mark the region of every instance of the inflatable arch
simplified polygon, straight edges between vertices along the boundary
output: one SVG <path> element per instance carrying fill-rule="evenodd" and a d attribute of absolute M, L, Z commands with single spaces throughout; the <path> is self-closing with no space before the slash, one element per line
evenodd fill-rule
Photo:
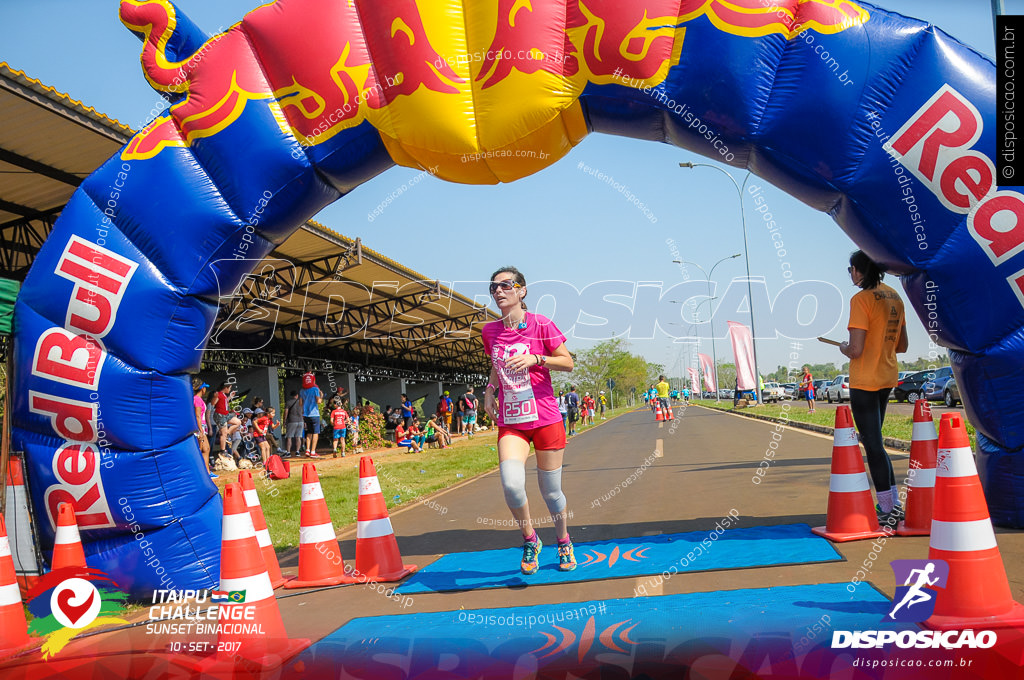
<path fill-rule="evenodd" d="M 554 163 L 592 131 L 670 143 L 751 171 L 830 216 L 867 252 L 898 273 L 933 339 L 949 349 L 971 422 L 977 426 L 980 468 L 995 523 L 1024 526 L 1024 428 L 1013 403 L 1024 380 L 1024 194 L 995 186 L 995 66 L 989 59 L 920 21 L 850 0 L 507 0 L 437 4 L 407 0 L 280 0 L 257 8 L 223 34 L 207 37 L 167 0 L 121 0 L 120 19 L 143 39 L 142 64 L 146 79 L 175 103 L 84 182 L 71 199 L 26 280 L 16 308 L 14 441 L 31 465 L 33 502 L 48 542 L 58 502 L 74 503 L 90 562 L 142 597 L 155 588 L 216 587 L 221 505 L 196 450 L 188 372 L 198 370 L 221 290 L 233 290 L 255 263 L 321 208 L 394 164 L 433 169 L 443 179 L 467 183 L 509 182 Z"/>

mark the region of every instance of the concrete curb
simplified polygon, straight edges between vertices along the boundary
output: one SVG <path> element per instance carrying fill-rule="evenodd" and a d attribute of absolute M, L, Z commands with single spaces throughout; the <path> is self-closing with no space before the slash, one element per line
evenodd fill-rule
<path fill-rule="evenodd" d="M 806 430 L 831 436 L 834 436 L 834 428 L 792 420 L 784 420 L 780 418 L 745 412 L 733 409 L 717 409 L 697 404 L 693 404 L 709 410 L 722 412 L 762 421 L 777 423 L 785 423 L 787 427 Z M 883 439 L 883 444 L 888 448 L 910 452 L 911 442 L 887 437 Z"/>

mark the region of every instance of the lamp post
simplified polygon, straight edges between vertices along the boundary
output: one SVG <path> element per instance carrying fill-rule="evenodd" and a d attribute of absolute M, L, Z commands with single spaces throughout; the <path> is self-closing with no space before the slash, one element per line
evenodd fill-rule
<path fill-rule="evenodd" d="M 698 321 L 698 311 L 701 306 L 714 300 L 718 299 L 718 296 L 711 296 L 697 304 L 694 309 L 693 316 L 694 323 L 688 324 L 687 336 L 693 333 L 697 344 L 698 354 L 700 348 L 699 346 L 700 338 L 696 336 L 697 323 L 702 323 Z M 713 357 L 713 369 L 715 386 L 715 399 L 717 404 L 720 400 L 718 395 L 719 389 L 717 371 L 717 359 Z M 713 331 L 713 312 L 709 312 L 709 321 L 712 325 L 712 333 Z M 675 304 L 683 304 L 685 301 L 670 300 L 669 302 Z M 673 342 L 682 342 L 682 339 L 678 339 Z M 682 325 L 680 324 L 672 323 L 668 325 Z M 713 356 L 714 357 L 714 341 L 713 343 Z"/>
<path fill-rule="evenodd" d="M 673 260 L 673 263 L 682 264 L 689 264 L 698 268 L 706 277 L 709 299 L 704 301 L 701 304 L 718 298 L 716 297 L 711 297 L 710 279 L 716 267 L 723 262 L 740 257 L 742 254 L 735 254 L 721 259 L 712 266 L 710 273 L 706 271 L 698 264 L 693 262 L 681 260 Z M 718 381 L 717 366 L 717 359 L 714 328 L 713 324 L 714 310 L 709 308 L 712 341 L 713 359 L 713 372 L 715 380 L 715 391 L 716 403 L 719 402 L 718 392 L 720 388 Z M 694 315 L 696 319 L 696 310 L 700 305 L 698 305 L 694 310 Z"/>
<path fill-rule="evenodd" d="M 757 362 L 755 321 L 754 317 L 749 260 L 749 252 L 745 222 L 745 214 L 742 190 L 730 173 L 714 165 L 701 163 L 681 162 L 678 167 L 685 168 L 708 167 L 720 172 L 729 178 L 736 189 L 741 211 L 741 225 L 744 243 L 744 254 L 746 269 L 748 289 L 748 302 L 751 318 L 751 329 L 755 384 L 754 389 L 756 401 L 760 404 L 762 399 L 759 387 L 760 380 Z M 750 176 L 749 171 L 743 183 L 744 188 Z"/>

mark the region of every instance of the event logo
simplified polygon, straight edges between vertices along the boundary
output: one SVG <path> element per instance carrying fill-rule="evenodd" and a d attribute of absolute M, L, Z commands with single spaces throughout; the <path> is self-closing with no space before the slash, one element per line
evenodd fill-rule
<path fill-rule="evenodd" d="M 931 617 L 934 611 L 939 588 L 944 588 L 948 580 L 949 565 L 943 560 L 895 560 L 891 563 L 897 583 L 904 583 L 896 588 L 892 607 L 884 618 L 884 622 L 920 623 Z M 997 642 L 997 635 L 994 631 L 955 630 L 935 631 L 913 629 L 901 630 L 834 631 L 831 647 L 860 649 L 883 648 L 891 644 L 902 649 L 931 649 L 990 648 Z"/>
<path fill-rule="evenodd" d="M 61 651 L 74 637 L 87 630 L 110 624 L 126 624 L 125 620 L 116 616 L 122 612 L 127 595 L 116 588 L 117 584 L 101 570 L 85 567 L 68 567 L 46 573 L 28 593 L 28 610 L 34 617 L 29 626 L 29 633 L 46 639 L 41 650 L 44 659 L 48 659 Z"/>
<path fill-rule="evenodd" d="M 897 583 L 902 582 L 904 586 L 898 586 L 895 591 L 894 606 L 885 617 L 886 621 L 921 622 L 929 618 L 934 611 L 938 591 L 935 588 L 944 588 L 948 578 L 949 568 L 947 562 L 940 560 L 895 560 L 890 563 Z"/>

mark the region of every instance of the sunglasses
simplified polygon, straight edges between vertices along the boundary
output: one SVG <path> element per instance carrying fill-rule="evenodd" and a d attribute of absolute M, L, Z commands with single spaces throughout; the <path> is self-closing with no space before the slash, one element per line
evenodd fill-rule
<path fill-rule="evenodd" d="M 492 296 L 495 293 L 500 289 L 507 291 L 510 291 L 516 288 L 521 288 L 521 285 L 511 280 L 502 280 L 504 281 L 491 282 L 489 286 L 489 291 Z"/>
<path fill-rule="evenodd" d="M 848 273 L 852 274 L 854 270 L 854 267 L 852 266 L 848 266 L 847 271 L 848 269 Z"/>

